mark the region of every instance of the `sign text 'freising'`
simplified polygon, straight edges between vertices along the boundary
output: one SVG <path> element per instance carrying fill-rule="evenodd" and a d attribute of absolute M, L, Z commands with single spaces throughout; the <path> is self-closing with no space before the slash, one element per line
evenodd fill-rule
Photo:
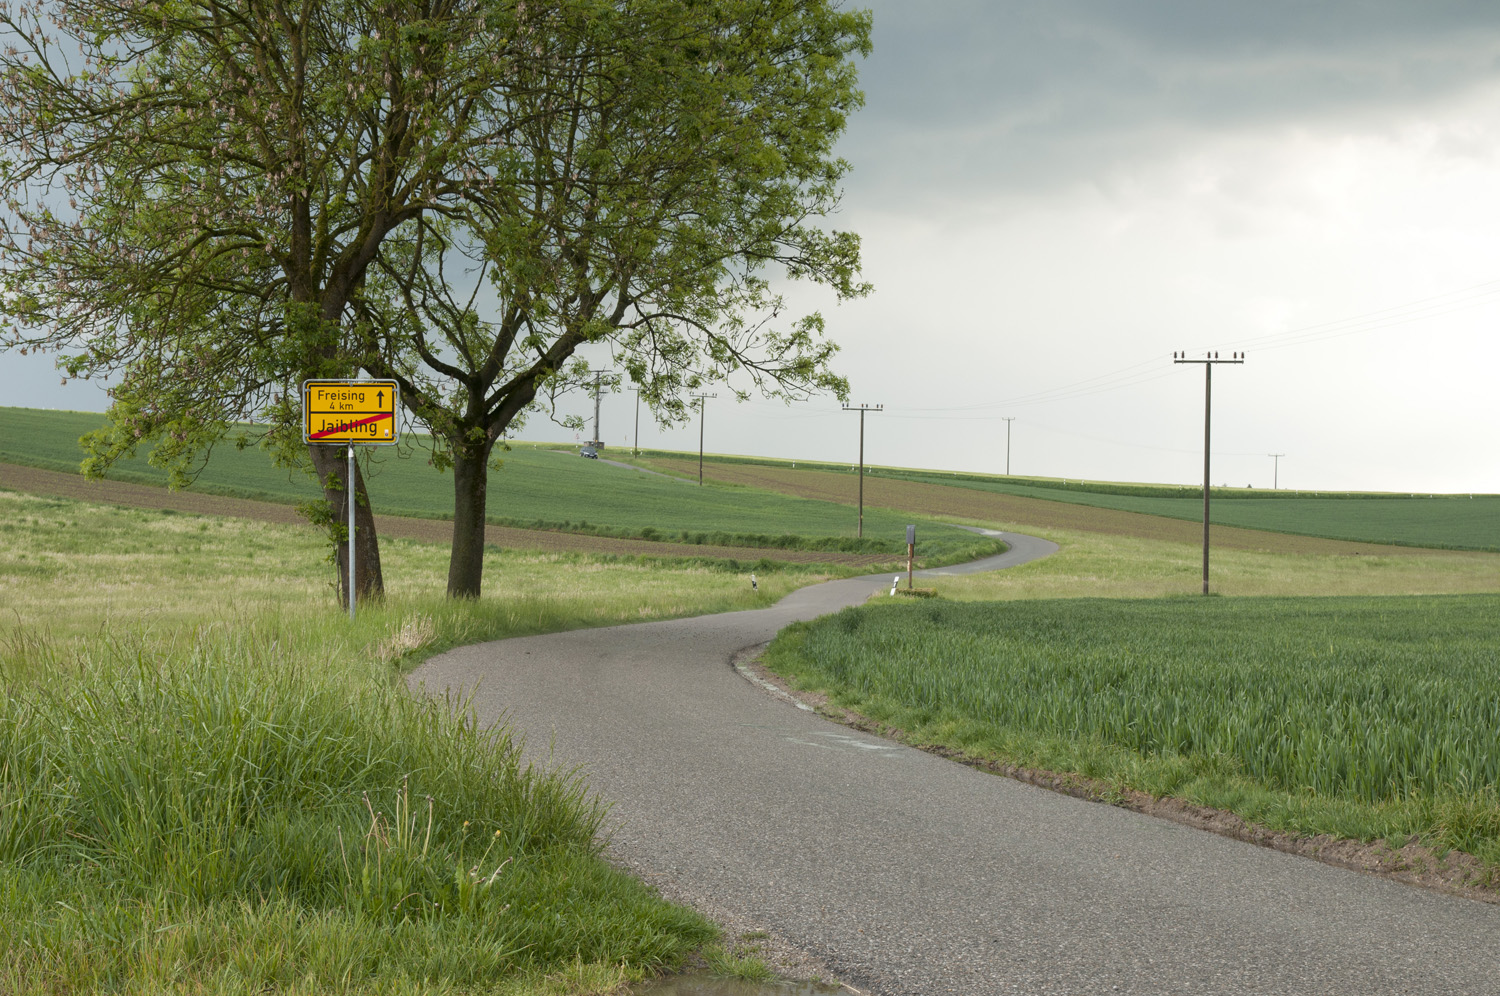
<path fill-rule="evenodd" d="M 396 413 L 399 398 L 398 385 L 393 381 L 352 381 L 310 380 L 303 384 L 304 418 L 304 440 L 313 443 L 391 444 L 397 442 L 399 431 Z"/>

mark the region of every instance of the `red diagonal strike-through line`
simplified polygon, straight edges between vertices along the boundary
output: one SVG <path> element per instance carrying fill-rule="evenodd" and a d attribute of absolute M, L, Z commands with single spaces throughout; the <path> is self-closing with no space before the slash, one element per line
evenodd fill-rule
<path fill-rule="evenodd" d="M 310 434 L 307 438 L 314 440 L 326 437 L 330 435 L 351 430 L 356 427 L 376 422 L 393 417 L 393 413 L 381 413 L 356 421 L 341 424 L 332 428 Z"/>

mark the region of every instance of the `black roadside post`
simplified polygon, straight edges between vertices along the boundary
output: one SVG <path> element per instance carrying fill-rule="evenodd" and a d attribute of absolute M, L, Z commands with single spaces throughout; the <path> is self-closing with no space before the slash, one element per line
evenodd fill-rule
<path fill-rule="evenodd" d="M 907 524 L 907 531 L 908 559 L 908 585 L 909 591 L 913 586 L 914 547 L 915 545 L 915 524 Z"/>

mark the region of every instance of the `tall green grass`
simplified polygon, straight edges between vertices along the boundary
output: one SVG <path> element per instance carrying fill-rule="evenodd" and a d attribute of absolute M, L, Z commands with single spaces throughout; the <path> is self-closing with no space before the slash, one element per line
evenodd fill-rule
<path fill-rule="evenodd" d="M 511 730 L 479 730 L 459 704 L 412 696 L 401 678 L 405 663 L 451 644 L 561 628 L 767 604 L 797 583 L 783 576 L 763 576 L 760 593 L 725 572 L 580 557 L 492 553 L 497 590 L 477 603 L 455 603 L 441 594 L 443 548 L 402 541 L 383 551 L 392 593 L 351 625 L 339 609 L 313 529 L 151 512 L 0 493 L 0 827 L 0 993 L 602 993 L 680 960 L 716 935 L 711 923 L 668 903 L 600 857 L 602 804 L 572 772 L 529 768 Z"/>
<path fill-rule="evenodd" d="M 332 679 L 270 632 L 254 628 L 197 641 L 185 656 L 164 659 L 155 646 L 108 641 L 87 656 L 50 654 L 40 643 L 6 668 L 65 674 L 65 682 L 11 684 L 0 709 L 0 862 L 7 886 L 0 890 L 0 975 L 10 991 L 149 990 L 190 984 L 228 990 L 380 991 L 402 981 L 440 989 L 488 988 L 498 979 L 557 969 L 573 961 L 633 964 L 642 970 L 681 957 L 713 932 L 696 914 L 658 902 L 643 886 L 600 861 L 597 832 L 605 811 L 575 776 L 526 768 L 508 730 L 478 730 L 441 704 L 410 697 L 393 684 L 353 686 Z"/>
<path fill-rule="evenodd" d="M 1406 598 L 1087 600 L 879 605 L 854 609 L 784 632 L 771 648 L 771 666 L 857 710 L 936 742 L 1013 761 L 1101 776 L 1159 794 L 1181 795 L 1308 832 L 1332 831 L 1355 837 L 1419 834 L 1500 862 L 1500 658 L 1493 638 L 1500 597 L 1479 595 Z"/>

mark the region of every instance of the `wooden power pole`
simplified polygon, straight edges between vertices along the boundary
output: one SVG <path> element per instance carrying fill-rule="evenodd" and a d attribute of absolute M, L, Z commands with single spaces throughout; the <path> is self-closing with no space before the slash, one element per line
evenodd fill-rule
<path fill-rule="evenodd" d="M 1183 364 L 1203 364 L 1205 371 L 1205 422 L 1202 563 L 1202 594 L 1209 594 L 1210 507 L 1210 452 L 1211 430 L 1211 373 L 1213 366 L 1220 364 L 1244 364 L 1244 353 L 1235 352 L 1230 359 L 1219 359 L 1217 352 L 1207 353 L 1203 359 L 1189 359 L 1185 353 L 1173 353 L 1174 363 Z"/>
<path fill-rule="evenodd" d="M 864 435 L 864 417 L 866 413 L 871 411 L 878 412 L 883 410 L 883 405 L 873 405 L 863 404 L 856 406 L 852 406 L 847 403 L 843 405 L 843 411 L 857 411 L 860 416 L 859 445 L 858 490 L 858 526 L 857 537 L 862 538 L 863 509 Z"/>
<path fill-rule="evenodd" d="M 707 399 L 716 398 L 716 393 L 705 393 L 692 395 L 698 402 L 700 410 L 700 446 L 698 468 L 698 482 L 701 488 L 703 481 L 704 426 Z"/>

